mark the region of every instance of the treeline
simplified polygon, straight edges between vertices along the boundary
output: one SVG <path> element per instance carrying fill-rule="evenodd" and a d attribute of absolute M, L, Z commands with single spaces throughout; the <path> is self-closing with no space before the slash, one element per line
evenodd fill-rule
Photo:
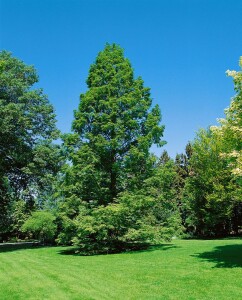
<path fill-rule="evenodd" d="M 72 133 L 62 134 L 57 130 L 54 109 L 41 89 L 34 89 L 33 85 L 39 80 L 36 71 L 33 66 L 28 66 L 5 51 L 0 51 L 0 241 L 19 240 L 32 238 L 67 245 L 75 244 L 81 253 L 112 252 L 139 248 L 176 237 L 213 237 L 240 234 L 242 223 L 242 155 L 242 72 L 228 71 L 228 75 L 233 77 L 236 93 L 219 125 L 198 132 L 196 138 L 186 146 L 185 153 L 177 155 L 175 159 L 171 159 L 165 150 L 159 158 L 150 153 L 150 147 L 154 144 L 161 148 L 165 143 L 162 139 L 164 127 L 161 123 L 161 112 L 157 105 L 153 107 L 149 88 L 145 87 L 141 77 L 135 78 L 131 65 L 120 46 L 107 44 L 90 68 L 87 83 L 88 89 L 85 94 L 81 94 L 79 107 L 74 113 Z M 62 138 L 62 145 L 55 143 L 57 138 Z"/>

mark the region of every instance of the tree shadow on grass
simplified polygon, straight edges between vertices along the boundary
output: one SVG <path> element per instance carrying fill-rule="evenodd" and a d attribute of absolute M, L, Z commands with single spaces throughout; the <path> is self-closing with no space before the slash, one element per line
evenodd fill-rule
<path fill-rule="evenodd" d="M 99 253 L 97 252 L 88 252 L 90 253 L 80 251 L 79 248 L 73 246 L 59 251 L 58 254 L 63 255 L 85 256 L 91 256 L 113 254 L 136 254 L 144 252 L 159 251 L 163 251 L 168 250 L 173 248 L 177 248 L 180 247 L 173 244 L 161 244 L 159 245 L 143 245 L 142 247 L 134 248 L 136 247 L 125 249 L 116 250 L 109 252 L 104 252 L 100 251 Z"/>
<path fill-rule="evenodd" d="M 44 246 L 37 243 L 33 243 L 32 242 L 28 243 L 20 243 L 4 244 L 0 244 L 0 254 L 6 252 L 11 252 L 21 250 L 32 249 L 36 249 L 44 247 Z"/>
<path fill-rule="evenodd" d="M 234 244 L 235 245 L 231 245 L 219 246 L 215 247 L 213 251 L 205 252 L 197 254 L 198 255 L 192 255 L 200 259 L 203 259 L 209 262 L 215 263 L 214 269 L 215 268 L 235 268 L 242 267 L 242 245 Z"/>

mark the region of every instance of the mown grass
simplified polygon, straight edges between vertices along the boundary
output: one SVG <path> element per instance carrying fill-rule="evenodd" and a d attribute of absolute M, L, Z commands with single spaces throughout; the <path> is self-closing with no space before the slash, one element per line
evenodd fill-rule
<path fill-rule="evenodd" d="M 80 300 L 91 299 L 194 299 L 242 299 L 242 239 L 225 239 L 223 240 L 179 240 L 143 251 L 118 254 L 93 256 L 88 257 L 73 255 L 69 248 L 59 247 L 32 248 L 26 249 L 4 248 L 0 247 L 0 299 L 56 299 L 76 299 Z"/>

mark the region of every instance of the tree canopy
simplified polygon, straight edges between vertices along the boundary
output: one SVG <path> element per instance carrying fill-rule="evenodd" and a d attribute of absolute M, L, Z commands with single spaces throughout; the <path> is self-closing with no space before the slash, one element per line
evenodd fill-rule
<path fill-rule="evenodd" d="M 88 90 L 85 94 L 81 94 L 79 107 L 75 114 L 75 118 L 72 126 L 74 134 L 66 136 L 65 141 L 71 152 L 71 157 L 73 165 L 71 178 L 71 182 L 75 181 L 80 183 L 75 190 L 79 197 L 86 201 L 96 201 L 100 204 L 106 204 L 112 202 L 121 191 L 140 187 L 143 181 L 149 174 L 149 169 L 152 164 L 152 160 L 149 151 L 152 144 L 163 145 L 161 139 L 164 129 L 160 124 L 161 114 L 158 106 L 153 107 L 149 88 L 144 87 L 143 80 L 139 77 L 135 79 L 131 65 L 128 59 L 124 57 L 123 50 L 116 44 L 111 45 L 107 44 L 104 50 L 98 54 L 94 64 L 90 68 L 87 80 Z"/>
<path fill-rule="evenodd" d="M 71 133 L 63 134 L 63 144 L 59 145 L 54 141 L 61 135 L 56 127 L 56 120 L 53 107 L 42 89 L 35 89 L 34 85 L 38 82 L 38 75 L 33 66 L 29 66 L 6 51 L 0 52 L 0 241 L 13 238 L 17 239 L 35 237 L 43 241 L 56 241 L 61 244 L 71 244 L 77 246 L 80 252 L 87 254 L 115 252 L 130 249 L 135 249 L 183 235 L 190 236 L 223 236 L 242 233 L 242 170 L 241 166 L 242 136 L 242 71 L 227 71 L 227 75 L 233 77 L 236 94 L 232 99 L 230 105 L 225 111 L 225 118 L 219 120 L 219 125 L 199 130 L 193 141 L 188 143 L 184 153 L 178 154 L 173 160 L 165 149 L 159 158 L 150 152 L 152 144 L 161 147 L 165 143 L 162 139 L 165 125 L 161 125 L 161 113 L 158 105 L 153 106 L 150 89 L 145 86 L 141 77 L 136 78 L 130 62 L 125 56 L 122 48 L 115 44 L 106 44 L 105 48 L 99 53 L 90 68 L 87 80 L 87 91 L 80 95 L 80 103 L 74 114 Z"/>
<path fill-rule="evenodd" d="M 145 87 L 141 77 L 134 78 L 134 72 L 128 59 L 124 57 L 123 49 L 116 44 L 108 45 L 99 54 L 90 68 L 87 80 L 88 91 L 80 96 L 80 103 L 73 122 L 73 133 L 65 136 L 65 145 L 70 156 L 71 165 L 67 167 L 66 178 L 63 188 L 65 192 L 65 199 L 62 207 L 63 213 L 62 218 L 63 230 L 58 238 L 60 242 L 72 241 L 84 251 L 114 251 L 135 243 L 142 243 L 153 240 L 159 241 L 163 238 L 170 238 L 177 229 L 180 221 L 175 201 L 172 197 L 174 192 L 172 182 L 167 188 L 165 181 L 170 180 L 168 175 L 171 171 L 171 179 L 175 172 L 172 166 L 170 171 L 165 171 L 169 164 L 161 167 L 162 171 L 159 174 L 167 174 L 167 178 L 163 175 L 165 183 L 161 183 L 156 169 L 156 158 L 149 151 L 153 143 L 161 147 L 164 143 L 162 139 L 164 126 L 160 125 L 161 117 L 160 109 L 157 105 L 153 107 L 149 88 Z"/>
<path fill-rule="evenodd" d="M 242 225 L 242 201 L 241 197 L 242 193 L 242 177 L 241 164 L 242 142 L 242 96 L 241 92 L 242 80 L 242 72 L 230 71 L 226 71 L 228 75 L 233 77 L 234 81 L 236 94 L 232 99 L 229 107 L 225 111 L 225 119 L 219 119 L 220 126 L 212 126 L 207 130 L 201 130 L 198 134 L 193 143 L 192 150 L 192 156 L 190 162 L 191 171 L 189 176 L 186 181 L 185 191 L 185 198 L 189 199 L 190 207 L 190 216 L 196 229 L 196 234 L 205 235 L 227 235 L 231 233 L 238 233 Z M 240 60 L 240 66 L 242 66 L 242 57 Z"/>
<path fill-rule="evenodd" d="M 33 66 L 28 66 L 18 59 L 13 57 L 9 52 L 3 51 L 0 54 L 0 165 L 0 194 L 1 210 L 0 215 L 0 232 L 10 229 L 12 200 L 21 199 L 25 199 L 26 205 L 33 206 L 36 198 L 46 188 L 48 181 L 48 176 L 54 175 L 58 169 L 59 165 L 58 154 L 58 147 L 51 142 L 57 138 L 59 134 L 56 128 L 56 121 L 53 107 L 49 102 L 47 97 L 41 89 L 34 89 L 33 85 L 38 82 L 38 77 L 36 71 Z"/>

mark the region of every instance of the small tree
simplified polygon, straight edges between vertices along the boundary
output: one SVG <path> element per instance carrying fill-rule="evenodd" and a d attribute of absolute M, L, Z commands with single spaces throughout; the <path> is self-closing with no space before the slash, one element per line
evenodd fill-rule
<path fill-rule="evenodd" d="M 49 242 L 53 242 L 54 237 L 56 233 L 57 227 L 55 223 L 54 224 L 55 218 L 50 212 L 46 211 L 35 211 L 37 212 L 33 212 L 31 216 L 26 220 L 22 227 L 22 231 L 30 234 L 35 238 L 39 240 L 43 243 Z"/>

